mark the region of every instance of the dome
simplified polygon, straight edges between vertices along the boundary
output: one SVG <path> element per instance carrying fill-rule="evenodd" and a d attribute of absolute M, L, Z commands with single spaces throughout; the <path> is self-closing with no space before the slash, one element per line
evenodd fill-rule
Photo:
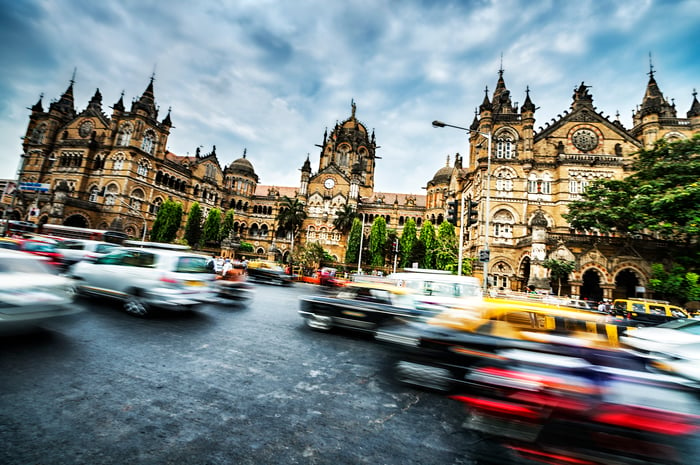
<path fill-rule="evenodd" d="M 253 167 L 249 160 L 248 160 L 244 157 L 238 159 L 232 162 L 230 166 L 229 165 L 229 170 L 235 173 L 252 177 L 256 177 L 256 175 Z"/>
<path fill-rule="evenodd" d="M 436 184 L 449 183 L 453 172 L 453 167 L 445 166 L 436 172 L 432 179 L 432 183 Z"/>

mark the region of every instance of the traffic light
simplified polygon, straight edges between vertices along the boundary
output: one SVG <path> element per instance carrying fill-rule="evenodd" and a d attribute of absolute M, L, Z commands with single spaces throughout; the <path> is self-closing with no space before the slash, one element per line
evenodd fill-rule
<path fill-rule="evenodd" d="M 466 225 L 468 227 L 478 223 L 478 212 L 477 210 L 478 206 L 477 202 L 471 200 L 471 197 L 468 197 L 466 202 L 467 206 Z"/>
<path fill-rule="evenodd" d="M 457 226 L 458 210 L 458 205 L 456 200 L 452 200 L 447 202 L 447 214 L 446 221 L 450 223 L 455 226 Z"/>

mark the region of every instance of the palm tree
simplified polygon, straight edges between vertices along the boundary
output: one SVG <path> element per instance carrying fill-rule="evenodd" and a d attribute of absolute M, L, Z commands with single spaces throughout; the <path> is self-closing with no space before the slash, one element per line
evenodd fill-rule
<path fill-rule="evenodd" d="M 292 232 L 290 251 L 290 263 L 291 265 L 294 249 L 294 239 L 299 229 L 306 218 L 305 205 L 296 198 L 292 199 L 285 195 L 277 217 L 278 228 Z"/>
<path fill-rule="evenodd" d="M 333 221 L 333 226 L 344 235 L 348 233 L 352 228 L 354 219 L 356 218 L 358 214 L 354 208 L 348 204 L 344 204 L 341 209 L 336 211 L 336 217 Z"/>

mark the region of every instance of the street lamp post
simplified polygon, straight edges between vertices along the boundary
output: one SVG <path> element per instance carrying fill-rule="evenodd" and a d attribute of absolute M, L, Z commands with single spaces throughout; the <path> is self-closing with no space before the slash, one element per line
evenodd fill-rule
<path fill-rule="evenodd" d="M 361 212 L 362 218 L 362 224 L 360 240 L 358 258 L 358 263 L 357 274 L 361 274 L 361 262 L 362 256 L 363 240 L 364 234 L 365 218 L 365 214 Z"/>
<path fill-rule="evenodd" d="M 488 288 L 488 263 L 490 259 L 489 240 L 490 191 L 490 185 L 492 145 L 492 132 L 483 132 L 459 126 L 449 124 L 436 120 L 432 122 L 432 126 L 437 128 L 450 127 L 462 130 L 468 133 L 475 133 L 479 134 L 487 139 L 487 165 L 486 188 L 485 223 L 484 248 L 486 259 L 484 262 L 484 272 L 483 285 L 484 295 L 486 295 Z M 464 208 L 464 192 L 461 192 L 461 199 L 460 226 L 460 233 L 459 256 L 458 262 L 459 272 L 461 275 L 461 271 L 463 252 L 463 230 Z"/>

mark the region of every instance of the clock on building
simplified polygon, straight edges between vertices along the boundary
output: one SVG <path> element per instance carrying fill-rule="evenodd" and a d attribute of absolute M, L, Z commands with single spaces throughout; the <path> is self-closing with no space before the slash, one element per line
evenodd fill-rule
<path fill-rule="evenodd" d="M 578 130 L 573 133 L 572 138 L 572 142 L 575 147 L 580 150 L 584 152 L 588 152 L 596 148 L 599 142 L 598 137 L 594 131 L 588 128 L 584 128 Z"/>
<path fill-rule="evenodd" d="M 333 178 L 327 178 L 324 182 L 324 186 L 328 189 L 332 189 L 335 185 L 335 182 Z"/>

